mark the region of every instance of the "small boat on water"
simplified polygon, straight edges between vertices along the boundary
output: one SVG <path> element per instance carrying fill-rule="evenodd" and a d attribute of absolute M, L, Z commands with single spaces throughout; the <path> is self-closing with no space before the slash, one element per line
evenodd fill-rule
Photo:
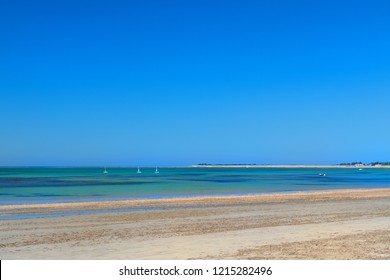
<path fill-rule="evenodd" d="M 138 166 L 137 174 L 141 174 L 142 173 L 139 168 Z"/>
<path fill-rule="evenodd" d="M 108 172 L 105 166 L 103 173 L 104 174 L 108 174 Z"/>
<path fill-rule="evenodd" d="M 324 177 L 327 175 L 324 173 L 319 173 L 319 176 Z"/>
<path fill-rule="evenodd" d="M 364 169 L 360 168 L 357 170 L 361 171 Z"/>
<path fill-rule="evenodd" d="M 154 174 L 155 172 L 155 174 L 159 174 L 158 168 L 156 167 Z"/>

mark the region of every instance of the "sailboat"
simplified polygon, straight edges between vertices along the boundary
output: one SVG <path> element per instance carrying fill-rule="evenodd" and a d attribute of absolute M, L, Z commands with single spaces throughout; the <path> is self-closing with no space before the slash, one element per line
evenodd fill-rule
<path fill-rule="evenodd" d="M 108 172 L 105 166 L 103 173 L 104 174 L 108 174 Z"/>
<path fill-rule="evenodd" d="M 158 168 L 156 166 L 156 169 L 154 173 L 157 174 L 159 174 Z"/>
<path fill-rule="evenodd" d="M 139 168 L 138 166 L 137 174 L 141 174 L 142 173 Z"/>

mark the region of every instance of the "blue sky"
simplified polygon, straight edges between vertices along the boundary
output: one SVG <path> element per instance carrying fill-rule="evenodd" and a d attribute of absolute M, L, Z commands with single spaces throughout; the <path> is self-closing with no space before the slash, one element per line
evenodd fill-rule
<path fill-rule="evenodd" d="M 184 165 L 202 162 L 217 163 L 325 164 L 352 161 L 390 161 L 390 3 L 386 1 L 103 1 L 35 1 L 2 0 L 0 11 L 0 116 L 1 120 L 0 147 L 0 165 Z"/>

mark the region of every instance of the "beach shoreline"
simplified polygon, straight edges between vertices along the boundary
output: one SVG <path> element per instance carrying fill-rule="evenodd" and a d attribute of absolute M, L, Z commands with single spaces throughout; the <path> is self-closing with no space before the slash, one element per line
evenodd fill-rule
<path fill-rule="evenodd" d="M 390 259 L 390 189 L 360 189 L 284 194 L 270 194 L 224 197 L 196 197 L 186 198 L 55 204 L 0 206 L 1 215 L 14 215 L 24 213 L 49 213 L 82 210 L 117 209 L 126 208 L 125 212 L 79 214 L 68 216 L 5 220 L 0 221 L 0 259 L 199 259 Z M 131 207 L 157 207 L 152 211 L 131 211 Z"/>
<path fill-rule="evenodd" d="M 105 209 L 109 208 L 159 206 L 197 205 L 206 205 L 230 204 L 245 203 L 268 202 L 280 202 L 292 200 L 306 200 L 310 201 L 329 200 L 372 198 L 379 197 L 390 197 L 390 188 L 385 188 L 363 189 L 348 189 L 312 191 L 303 191 L 276 193 L 246 194 L 242 195 L 190 196 L 181 197 L 163 198 L 129 199 L 125 200 L 76 202 L 47 203 L 37 204 L 24 204 L 0 205 L 0 214 L 10 210 L 28 210 L 73 209 Z"/>

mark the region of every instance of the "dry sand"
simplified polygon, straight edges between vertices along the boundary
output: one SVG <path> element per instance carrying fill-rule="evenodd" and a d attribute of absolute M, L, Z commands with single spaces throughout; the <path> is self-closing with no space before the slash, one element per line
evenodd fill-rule
<path fill-rule="evenodd" d="M 390 259 L 390 189 L 377 189 L 373 190 L 347 190 L 307 193 L 260 195 L 229 197 L 206 197 L 106 202 L 67 203 L 61 204 L 0 206 L 0 215 L 4 217 L 13 215 L 66 213 L 68 211 L 120 210 L 125 212 L 74 215 L 70 216 L 4 220 L 0 220 L 0 259 Z M 154 210 L 129 211 L 138 207 L 149 207 Z"/>

